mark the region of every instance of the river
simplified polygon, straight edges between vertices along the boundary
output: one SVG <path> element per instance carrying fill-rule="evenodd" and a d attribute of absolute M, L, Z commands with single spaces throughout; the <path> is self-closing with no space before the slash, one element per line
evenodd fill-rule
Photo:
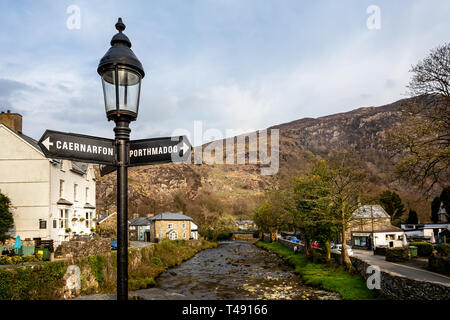
<path fill-rule="evenodd" d="M 220 300 L 246 299 L 297 300 L 336 300 L 341 299 L 339 294 L 314 288 L 304 285 L 299 277 L 293 272 L 291 268 L 283 264 L 281 260 L 276 254 L 263 250 L 248 242 L 242 241 L 220 242 L 218 247 L 204 250 L 198 253 L 192 258 L 160 275 L 156 280 L 155 288 L 134 291 L 144 299 L 160 299 L 163 292 L 166 299 Z"/>

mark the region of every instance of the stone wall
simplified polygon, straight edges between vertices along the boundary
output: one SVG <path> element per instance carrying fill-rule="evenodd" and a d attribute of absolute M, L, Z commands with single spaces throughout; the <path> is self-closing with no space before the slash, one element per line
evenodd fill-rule
<path fill-rule="evenodd" d="M 396 300 L 450 300 L 450 286 L 442 284 L 412 279 L 387 271 L 381 271 L 381 275 L 380 290 L 386 298 Z M 358 271 L 365 280 L 371 275 L 366 273 L 366 270 L 371 265 L 361 258 L 352 256 L 350 259 L 354 268 Z"/>
<path fill-rule="evenodd" d="M 301 252 L 305 252 L 305 250 L 304 246 L 298 243 L 290 241 L 283 239 L 280 238 L 279 240 L 278 238 L 278 242 L 284 246 L 293 249 L 296 245 L 300 250 Z"/>
<path fill-rule="evenodd" d="M 111 238 L 96 238 L 89 241 L 66 241 L 62 242 L 60 246 L 56 249 L 55 253 L 55 257 L 70 258 L 75 258 L 99 254 L 106 253 L 111 251 Z"/>

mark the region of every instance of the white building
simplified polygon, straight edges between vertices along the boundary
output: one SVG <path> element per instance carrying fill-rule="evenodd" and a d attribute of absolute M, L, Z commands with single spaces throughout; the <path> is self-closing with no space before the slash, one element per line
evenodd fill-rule
<path fill-rule="evenodd" d="M 194 221 L 190 221 L 191 230 L 190 234 L 190 238 L 197 240 L 198 240 L 198 226 L 194 223 L 192 222 Z"/>
<path fill-rule="evenodd" d="M 14 237 L 20 235 L 21 239 L 28 239 L 39 238 L 43 240 L 54 240 L 57 246 L 61 241 L 68 240 L 75 235 L 90 235 L 95 227 L 95 207 L 96 203 L 95 190 L 95 173 L 92 165 L 72 161 L 47 159 L 41 151 L 36 141 L 22 133 L 22 115 L 8 112 L 1 112 L 0 119 L 0 192 L 7 195 L 12 202 L 14 222 L 14 227 L 10 234 Z"/>
<path fill-rule="evenodd" d="M 401 227 L 404 231 L 408 239 L 415 239 L 421 241 L 427 241 L 431 242 L 435 241 L 440 233 L 446 230 L 450 230 L 450 223 L 441 223 L 439 224 L 402 224 Z"/>

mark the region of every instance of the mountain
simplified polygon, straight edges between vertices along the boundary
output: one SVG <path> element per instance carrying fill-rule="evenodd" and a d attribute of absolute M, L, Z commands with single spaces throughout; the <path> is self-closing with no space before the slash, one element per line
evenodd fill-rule
<path fill-rule="evenodd" d="M 220 148 L 226 144 L 225 140 L 217 141 L 195 148 L 194 152 L 202 150 L 207 153 L 202 156 L 203 164 L 169 164 L 129 168 L 129 217 L 156 214 L 160 212 L 184 209 L 189 214 L 201 222 L 218 216 L 251 217 L 253 211 L 261 202 L 267 189 L 288 187 L 294 176 L 301 174 L 310 168 L 315 158 L 327 158 L 339 150 L 352 149 L 361 159 L 370 175 L 367 193 L 375 195 L 386 189 L 398 192 L 406 206 L 414 208 L 419 214 L 419 222 L 429 221 L 429 202 L 414 190 L 391 179 L 390 174 L 395 163 L 383 149 L 382 138 L 387 130 L 399 124 L 400 109 L 409 99 L 404 99 L 387 105 L 376 107 L 365 107 L 342 113 L 316 118 L 306 118 L 270 127 L 279 130 L 279 171 L 274 176 L 260 174 L 265 165 L 260 163 L 242 165 L 234 164 L 211 164 L 216 152 L 221 160 Z M 97 202 L 100 213 L 106 209 L 114 213 L 116 175 L 114 173 L 97 179 Z M 234 149 L 231 153 L 234 157 L 243 156 L 247 161 L 259 150 L 257 144 L 250 141 L 243 150 Z M 235 142 L 244 136 L 239 136 L 226 140 Z M 213 152 L 207 152 L 218 146 Z M 261 135 L 261 131 L 253 134 Z"/>

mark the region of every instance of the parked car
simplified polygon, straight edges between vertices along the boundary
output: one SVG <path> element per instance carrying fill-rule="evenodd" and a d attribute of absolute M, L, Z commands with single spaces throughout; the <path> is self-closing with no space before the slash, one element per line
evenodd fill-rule
<path fill-rule="evenodd" d="M 111 250 L 117 250 L 117 240 L 111 240 Z"/>
<path fill-rule="evenodd" d="M 301 242 L 294 236 L 288 236 L 287 235 L 286 240 L 294 242 Z"/>
<path fill-rule="evenodd" d="M 331 248 L 331 252 L 334 253 L 336 253 L 341 254 L 342 246 L 342 244 L 336 244 Z M 350 256 L 354 256 L 353 255 L 352 247 L 348 245 L 346 247 L 348 255 Z"/>

